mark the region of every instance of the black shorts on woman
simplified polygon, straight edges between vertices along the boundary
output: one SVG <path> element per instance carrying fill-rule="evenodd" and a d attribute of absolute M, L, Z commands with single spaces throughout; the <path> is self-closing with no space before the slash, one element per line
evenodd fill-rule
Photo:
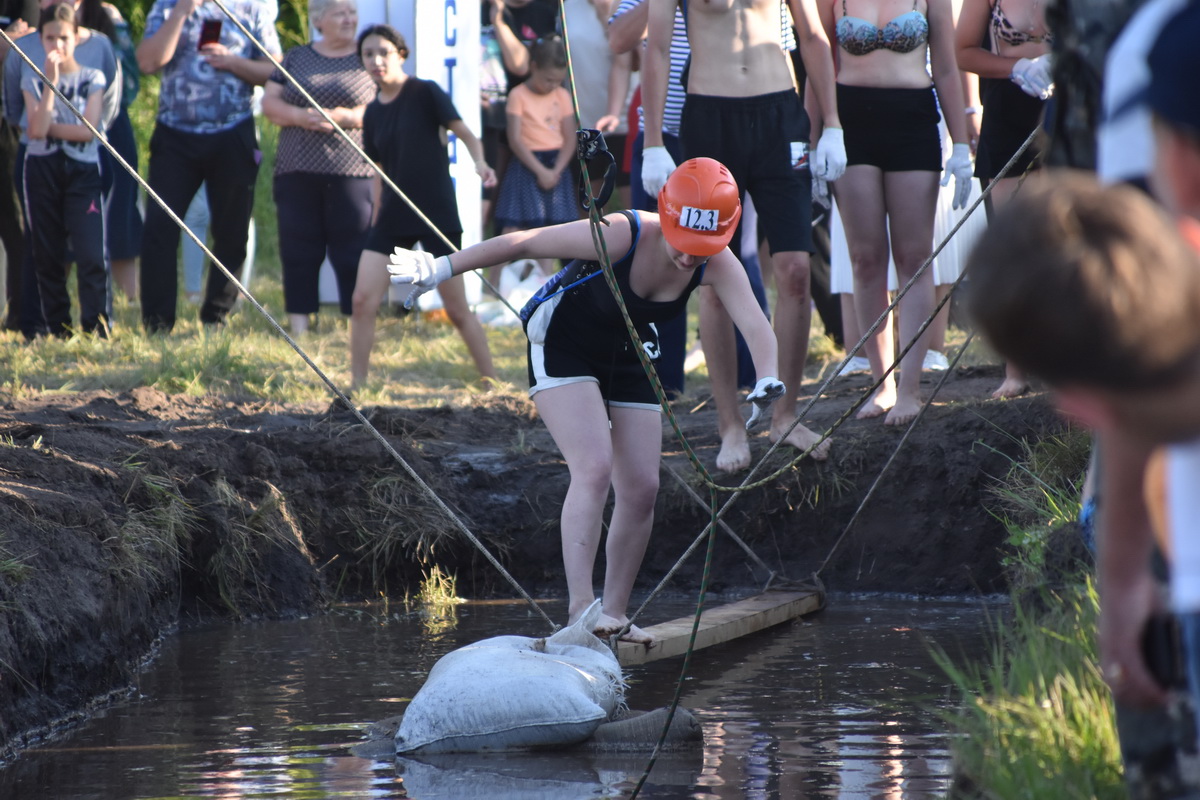
<path fill-rule="evenodd" d="M 543 286 L 521 311 L 528 340 L 528 371 L 531 397 L 542 390 L 580 382 L 597 382 L 602 398 L 611 406 L 658 410 L 660 406 L 652 384 L 643 367 L 618 306 L 601 271 L 599 262 L 572 260 Z M 676 300 L 661 302 L 645 300 L 634 293 L 630 286 L 630 274 L 642 227 L 639 214 L 622 210 L 630 225 L 633 240 L 628 251 L 611 265 L 624 301 L 646 353 L 654 360 L 660 355 L 655 323 L 674 319 L 685 309 L 691 293 L 697 288 L 704 274 L 704 265 L 697 267 L 684 292 Z"/>
<path fill-rule="evenodd" d="M 1045 102 L 1027 94 L 1010 80 L 984 78 L 979 82 L 984 112 L 976 157 L 975 176 L 985 183 L 996 177 L 1033 131 L 1040 126 Z M 1032 167 L 1041 154 L 1035 139 L 1004 177 L 1018 178 Z"/>
<path fill-rule="evenodd" d="M 836 87 L 839 118 L 843 127 L 848 166 L 867 165 L 876 167 L 885 172 L 926 171 L 940 172 L 942 168 L 941 139 L 938 127 L 939 113 L 933 88 L 901 88 L 852 86 L 838 83 Z"/>

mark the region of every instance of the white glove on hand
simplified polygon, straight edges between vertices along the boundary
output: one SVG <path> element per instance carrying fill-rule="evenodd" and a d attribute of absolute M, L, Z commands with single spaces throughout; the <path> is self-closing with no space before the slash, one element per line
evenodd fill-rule
<path fill-rule="evenodd" d="M 411 286 L 413 290 L 404 302 L 404 308 L 410 309 L 420 295 L 434 288 L 440 283 L 452 277 L 452 266 L 448 257 L 434 258 L 429 252 L 409 250 L 397 247 L 389 258 L 391 263 L 387 266 L 392 284 Z"/>
<path fill-rule="evenodd" d="M 1022 58 L 1014 65 L 1010 77 L 1025 93 L 1041 100 L 1046 100 L 1053 94 L 1054 88 L 1052 72 L 1053 67 L 1051 54 L 1045 54 L 1034 59 Z"/>
<path fill-rule="evenodd" d="M 665 146 L 653 146 L 645 148 L 643 152 L 642 175 L 642 181 L 644 189 L 653 200 L 657 200 L 659 192 L 676 166 L 674 161 Z"/>
<path fill-rule="evenodd" d="M 746 429 L 750 430 L 758 421 L 763 414 L 785 391 L 785 385 L 774 377 L 766 377 L 759 380 L 751 393 L 746 397 L 752 404 L 752 409 L 750 417 L 746 423 Z"/>
<path fill-rule="evenodd" d="M 847 157 L 845 148 L 843 130 L 839 128 L 825 128 L 817 145 L 812 170 L 814 176 L 829 182 L 835 181 L 842 176 L 847 166 Z"/>
<path fill-rule="evenodd" d="M 952 176 L 955 181 L 955 190 L 952 209 L 966 208 L 972 189 L 973 168 L 971 160 L 969 145 L 955 143 L 952 149 L 952 153 L 944 168 L 944 175 L 940 185 L 947 186 Z"/>
<path fill-rule="evenodd" d="M 826 180 L 814 175 L 812 178 L 812 201 L 826 211 L 830 210 L 831 206 L 831 199 L 828 184 Z"/>

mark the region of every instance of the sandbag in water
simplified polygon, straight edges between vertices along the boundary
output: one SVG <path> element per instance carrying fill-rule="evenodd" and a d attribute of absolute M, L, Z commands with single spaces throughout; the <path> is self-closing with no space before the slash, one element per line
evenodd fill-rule
<path fill-rule="evenodd" d="M 601 611 L 597 600 L 577 622 L 544 639 L 513 636 L 494 637 L 448 653 L 436 663 L 406 711 L 394 739 L 397 753 L 481 752 L 567 746 L 587 739 L 623 702 L 624 685 L 619 664 L 610 649 L 591 633 Z"/>

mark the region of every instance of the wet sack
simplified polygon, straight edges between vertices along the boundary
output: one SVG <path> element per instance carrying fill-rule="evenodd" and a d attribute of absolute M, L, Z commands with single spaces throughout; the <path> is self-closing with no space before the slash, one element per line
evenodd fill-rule
<path fill-rule="evenodd" d="M 624 686 L 620 666 L 610 649 L 590 632 L 601 614 L 598 600 L 577 622 L 544 639 L 513 636 L 494 637 L 450 652 L 436 663 L 406 711 L 394 738 L 397 753 L 468 753 L 568 746 L 585 740 L 624 703 Z"/>

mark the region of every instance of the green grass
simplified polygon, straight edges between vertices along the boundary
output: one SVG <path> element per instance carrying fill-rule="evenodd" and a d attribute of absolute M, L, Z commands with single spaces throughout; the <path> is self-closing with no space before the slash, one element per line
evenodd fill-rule
<path fill-rule="evenodd" d="M 31 556 L 13 556 L 0 544 L 0 577 L 12 583 L 18 583 L 26 579 L 29 575 L 31 568 L 28 562 Z"/>
<path fill-rule="evenodd" d="M 1006 527 L 1008 549 L 1002 562 L 1008 571 L 1010 585 L 1016 590 L 1044 584 L 1044 571 L 1051 534 L 1059 528 L 1078 519 L 1081 506 L 1081 492 L 1090 459 L 1092 436 L 1083 429 L 1075 427 L 1035 441 L 1021 440 L 1021 457 L 1011 460 L 1007 475 L 991 490 L 999 503 L 988 511 Z"/>
<path fill-rule="evenodd" d="M 1014 598 L 1011 616 L 995 623 L 991 645 L 983 658 L 965 661 L 935 650 L 935 658 L 961 694 L 961 708 L 944 716 L 951 730 L 958 796 L 977 798 L 1021 798 L 1054 800 L 1122 798 L 1126 797 L 1111 698 L 1097 666 L 1096 634 L 1099 605 L 1096 587 L 1081 566 L 1078 573 L 1049 575 L 1051 532 L 1078 517 L 1079 492 L 1088 463 L 1090 437 L 1082 430 L 1072 429 L 1036 442 L 1021 441 L 1020 457 L 1012 459 L 1007 473 L 993 494 L 997 507 L 990 509 L 1009 531 L 1006 564 Z M 1044 587 L 1051 584 L 1063 587 L 1054 591 Z"/>
<path fill-rule="evenodd" d="M 958 782 L 974 790 L 961 793 L 970 797 L 1040 800 L 1104 800 L 1126 798 L 1111 696 L 1097 668 L 1095 636 L 1099 598 L 1090 579 L 1059 594 L 1048 594 L 1030 607 L 1018 603 L 1010 620 L 997 625 L 992 646 L 984 659 L 961 667 L 943 651 L 935 656 L 962 696 L 961 710 L 945 718 L 954 732 L 952 748 Z"/>

